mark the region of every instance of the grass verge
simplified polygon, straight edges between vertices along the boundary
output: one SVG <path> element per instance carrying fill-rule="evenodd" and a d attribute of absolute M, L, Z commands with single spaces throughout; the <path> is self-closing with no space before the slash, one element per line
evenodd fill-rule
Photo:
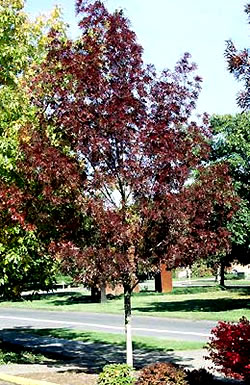
<path fill-rule="evenodd" d="M 22 331 L 25 332 L 30 333 L 42 336 L 51 337 L 62 338 L 71 340 L 75 341 L 79 341 L 102 344 L 110 344 L 120 346 L 125 348 L 126 345 L 125 340 L 125 336 L 121 334 L 106 333 L 100 332 L 86 332 L 64 328 L 53 328 L 51 329 L 34 329 L 28 331 L 24 330 Z M 165 339 L 133 336 L 133 345 L 134 349 L 138 349 L 146 351 L 156 351 L 156 350 L 165 352 L 181 350 L 189 350 L 202 349 L 206 345 L 202 342 L 190 341 L 185 341 L 169 340 Z"/>
<path fill-rule="evenodd" d="M 1 341 L 0 342 L 0 365 L 8 364 L 12 363 L 23 364 L 38 364 L 43 363 L 48 361 L 48 358 L 47 358 L 41 354 L 37 353 L 30 352 L 16 346 L 5 343 Z"/>
<path fill-rule="evenodd" d="M 188 288 L 176 288 L 170 293 L 166 294 L 162 294 L 151 292 L 143 292 L 133 295 L 132 301 L 133 315 L 190 319 L 192 320 L 237 321 L 243 316 L 250 318 L 250 287 L 242 288 L 238 288 L 222 289 L 218 287 L 192 287 Z M 32 301 L 25 299 L 20 301 L 12 302 L 0 301 L 0 307 L 9 307 L 35 309 L 55 311 L 70 311 L 100 313 L 123 313 L 123 296 L 116 297 L 108 300 L 106 304 L 93 303 L 89 294 L 78 292 L 65 292 L 61 293 L 53 293 L 45 295 L 40 295 Z"/>

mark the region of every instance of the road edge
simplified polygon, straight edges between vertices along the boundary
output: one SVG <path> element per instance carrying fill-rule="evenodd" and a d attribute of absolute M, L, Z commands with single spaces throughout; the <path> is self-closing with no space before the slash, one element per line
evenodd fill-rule
<path fill-rule="evenodd" d="M 0 373 L 0 380 L 6 381 L 12 383 L 19 385 L 57 385 L 57 384 L 46 381 L 41 380 L 37 380 L 28 378 L 10 375 L 2 373 Z"/>

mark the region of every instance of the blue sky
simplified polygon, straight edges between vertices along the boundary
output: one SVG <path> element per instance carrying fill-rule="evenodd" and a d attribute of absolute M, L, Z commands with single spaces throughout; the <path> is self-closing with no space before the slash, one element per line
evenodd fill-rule
<path fill-rule="evenodd" d="M 227 72 L 224 56 L 225 40 L 232 38 L 238 48 L 248 47 L 248 37 L 249 33 L 246 15 L 243 9 L 248 0 L 122 0 L 106 0 L 105 2 L 109 9 L 123 8 L 131 23 L 132 29 L 136 32 L 139 43 L 144 47 L 144 58 L 147 63 L 153 63 L 159 71 L 165 68 L 172 68 L 184 52 L 190 52 L 194 61 L 198 64 L 198 73 L 203 79 L 203 89 L 198 102 L 197 112 L 203 112 L 223 114 L 239 112 L 236 105 L 235 98 L 239 85 L 231 74 Z M 26 10 L 32 17 L 42 13 L 48 13 L 56 3 L 62 7 L 65 21 L 70 25 L 70 35 L 76 37 L 79 33 L 75 16 L 74 0 L 44 0 L 40 1 L 34 0 L 26 0 Z"/>

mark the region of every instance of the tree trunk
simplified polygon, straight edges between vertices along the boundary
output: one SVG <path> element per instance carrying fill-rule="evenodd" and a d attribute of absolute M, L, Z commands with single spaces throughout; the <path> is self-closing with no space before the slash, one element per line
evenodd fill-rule
<path fill-rule="evenodd" d="M 126 362 L 129 366 L 133 367 L 133 356 L 132 343 L 131 322 L 131 297 L 132 291 L 130 287 L 128 286 L 124 285 L 124 303 L 125 323 L 126 344 Z"/>
<path fill-rule="evenodd" d="M 107 301 L 106 291 L 106 287 L 105 285 L 101 287 L 101 303 L 106 303 Z"/>
<path fill-rule="evenodd" d="M 215 273 L 215 283 L 219 283 L 219 267 L 216 265 L 215 269 L 214 267 Z"/>
<path fill-rule="evenodd" d="M 94 302 L 100 302 L 101 297 L 101 293 L 99 289 L 95 287 L 92 287 L 91 290 L 91 300 Z"/>
<path fill-rule="evenodd" d="M 220 275 L 220 286 L 224 287 L 225 285 L 225 265 L 223 261 L 221 261 L 221 265 L 220 268 L 221 266 Z"/>
<path fill-rule="evenodd" d="M 162 284 L 161 277 L 161 273 L 159 272 L 160 273 L 156 273 L 155 276 L 155 291 L 161 293 L 162 291 Z"/>

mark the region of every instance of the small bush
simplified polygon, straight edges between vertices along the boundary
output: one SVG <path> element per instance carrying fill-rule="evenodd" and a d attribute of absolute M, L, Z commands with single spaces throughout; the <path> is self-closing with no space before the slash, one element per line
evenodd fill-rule
<path fill-rule="evenodd" d="M 133 376 L 132 375 L 132 368 L 125 364 L 109 364 L 111 365 L 106 365 L 103 369 L 102 373 L 99 375 L 97 384 L 100 385 L 133 385 L 135 380 Z"/>
<path fill-rule="evenodd" d="M 250 347 L 250 322 L 243 316 L 238 323 L 224 322 L 219 322 L 217 326 L 211 330 L 212 337 L 210 337 L 210 341 L 207 346 L 209 354 L 206 358 L 211 360 L 215 365 L 217 370 L 229 377 L 235 378 L 236 379 L 250 381 L 250 361 L 249 357 Z"/>
<path fill-rule="evenodd" d="M 213 270 L 212 268 L 207 266 L 206 262 L 202 261 L 198 261 L 200 262 L 195 262 L 192 266 L 192 277 L 201 278 L 205 277 L 209 277 L 213 276 Z"/>
<path fill-rule="evenodd" d="M 226 275 L 225 273 L 225 280 L 241 280 L 241 277 L 235 274 L 231 273 L 227 273 Z"/>
<path fill-rule="evenodd" d="M 46 357 L 41 354 L 37 353 L 33 353 L 32 351 L 28 351 L 24 350 L 20 347 L 8 344 L 1 341 L 0 342 L 0 365 L 8 364 L 12 363 L 27 364 L 33 364 L 37 363 L 38 364 L 43 362 L 46 361 Z"/>
<path fill-rule="evenodd" d="M 214 378 L 212 374 L 207 371 L 207 370 L 202 368 L 202 369 L 195 370 L 197 369 L 191 370 L 185 370 L 185 372 L 187 376 L 187 380 L 188 384 L 193 385 L 211 385 L 213 382 Z"/>
<path fill-rule="evenodd" d="M 183 370 L 179 369 L 177 366 L 170 363 L 156 363 L 148 366 L 142 369 L 140 376 L 135 385 L 156 385 L 160 384 L 171 385 L 189 385 L 185 379 L 186 376 Z"/>

